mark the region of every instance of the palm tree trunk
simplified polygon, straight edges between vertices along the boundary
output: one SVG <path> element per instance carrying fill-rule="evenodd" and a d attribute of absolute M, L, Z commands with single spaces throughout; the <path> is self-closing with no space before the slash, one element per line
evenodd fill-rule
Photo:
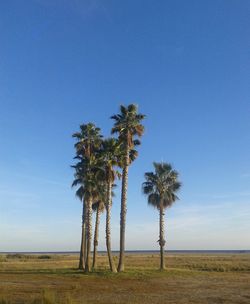
<path fill-rule="evenodd" d="M 126 161 L 122 174 L 122 187 L 121 204 L 120 223 L 120 254 L 119 258 L 118 271 L 120 272 L 124 271 L 125 267 L 124 265 L 124 261 L 125 253 L 124 255 L 125 247 L 125 227 L 126 223 L 127 203 L 127 196 L 128 176 L 129 156 L 129 149 L 127 146 L 126 157 Z"/>
<path fill-rule="evenodd" d="M 112 184 L 109 180 L 108 183 L 108 188 L 106 209 L 106 244 L 109 262 L 111 272 L 112 272 L 116 273 L 117 271 L 112 257 L 111 244 L 111 231 L 110 227 L 111 211 L 112 192 Z"/>
<path fill-rule="evenodd" d="M 93 245 L 94 247 L 93 254 L 93 258 L 92 269 L 95 269 L 96 267 L 97 250 L 98 245 L 99 231 L 100 215 L 100 206 L 98 205 L 96 212 L 96 221 L 95 226 L 94 241 Z"/>
<path fill-rule="evenodd" d="M 92 199 L 89 199 L 87 203 L 87 214 L 88 212 L 87 221 L 87 254 L 85 264 L 85 271 L 86 273 L 90 271 L 91 269 L 91 250 L 92 232 Z"/>
<path fill-rule="evenodd" d="M 159 220 L 160 226 L 159 228 L 160 232 L 159 238 L 160 252 L 160 270 L 164 270 L 165 268 L 164 251 L 165 242 L 164 235 L 164 211 L 163 204 L 161 201 L 160 206 L 160 222 Z"/>
<path fill-rule="evenodd" d="M 86 230 L 86 225 L 85 218 L 86 208 L 84 200 L 83 202 L 82 219 L 82 229 L 81 244 L 80 251 L 79 268 L 80 270 L 84 270 L 85 260 L 85 254 L 84 256 L 85 248 Z"/>
<path fill-rule="evenodd" d="M 87 207 L 85 203 L 85 229 L 84 244 L 85 244 L 84 247 L 84 263 L 85 265 L 87 254 L 87 237 L 88 231 L 87 233 L 88 229 L 87 225 L 88 217 Z"/>

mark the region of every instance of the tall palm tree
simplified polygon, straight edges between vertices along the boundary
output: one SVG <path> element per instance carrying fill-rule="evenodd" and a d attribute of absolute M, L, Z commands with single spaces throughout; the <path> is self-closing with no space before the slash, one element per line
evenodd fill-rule
<path fill-rule="evenodd" d="M 93 258 L 92 269 L 94 269 L 96 268 L 97 260 L 97 250 L 99 238 L 99 232 L 100 216 L 103 211 L 104 211 L 105 207 L 105 206 L 102 200 L 98 200 L 98 201 L 92 204 L 92 210 L 96 212 L 96 216 L 95 229 L 94 236 L 93 249 L 94 247 L 93 254 Z"/>
<path fill-rule="evenodd" d="M 79 198 L 82 203 L 82 227 L 81 242 L 80 251 L 79 264 L 78 268 L 81 270 L 84 270 L 85 261 L 86 257 L 86 213 L 86 205 L 84 201 L 84 188 L 82 185 L 82 181 L 80 176 L 75 175 L 75 179 L 72 184 L 72 188 L 74 186 L 80 185 L 76 192 L 76 196 Z"/>
<path fill-rule="evenodd" d="M 90 263 L 91 240 L 92 236 L 92 205 L 93 201 L 97 198 L 98 194 L 97 184 L 98 161 L 97 152 L 99 148 L 102 141 L 100 133 L 100 129 L 91 123 L 80 125 L 80 132 L 73 133 L 73 137 L 77 138 L 77 143 L 75 144 L 76 152 L 76 158 L 78 162 L 75 166 L 71 166 L 75 169 L 75 180 L 72 186 L 80 185 L 82 186 L 81 193 L 84 201 L 84 205 L 83 212 L 86 216 L 82 215 L 86 227 L 84 232 L 84 224 L 82 230 L 82 237 L 80 255 L 80 260 L 79 265 L 83 269 L 82 265 L 84 260 L 85 243 L 87 246 L 87 249 L 85 263 L 85 272 L 89 272 L 91 268 Z M 85 242 L 85 238 L 87 241 Z"/>
<path fill-rule="evenodd" d="M 90 256 L 92 237 L 92 204 L 98 197 L 98 184 L 96 176 L 96 172 L 97 168 L 95 158 L 92 157 L 88 158 L 84 158 L 80 161 L 74 166 L 75 170 L 75 179 L 72 186 L 81 185 L 81 193 L 78 195 L 82 195 L 82 200 L 84 201 L 85 211 L 84 209 L 85 215 L 85 219 L 86 227 L 85 231 L 86 235 L 86 244 L 84 241 L 84 235 L 82 238 L 81 247 L 86 246 L 86 253 L 85 266 L 84 268 L 85 272 L 89 272 L 91 268 L 90 261 Z M 83 256 L 84 249 L 81 248 L 81 253 Z M 83 231 L 82 234 L 83 236 Z"/>
<path fill-rule="evenodd" d="M 164 247 L 166 242 L 164 235 L 164 209 L 171 206 L 178 198 L 176 194 L 180 188 L 181 184 L 178 179 L 178 172 L 174 170 L 170 164 L 166 163 L 158 163 L 154 162 L 154 172 L 145 172 L 145 181 L 142 186 L 143 192 L 145 194 L 148 196 L 148 203 L 155 207 L 159 210 L 159 240 L 158 240 L 160 247 L 160 269 L 163 270 L 165 269 L 164 253 Z"/>
<path fill-rule="evenodd" d="M 109 262 L 110 268 L 111 271 L 116 273 L 117 270 L 112 257 L 111 244 L 111 230 L 110 225 L 111 217 L 112 195 L 113 197 L 112 190 L 116 177 L 120 177 L 120 173 L 114 168 L 119 164 L 120 150 L 118 140 L 113 138 L 109 138 L 104 140 L 102 144 L 101 155 L 104 172 L 104 178 L 106 182 L 106 198 L 105 202 L 106 212 L 106 244 Z"/>
<path fill-rule="evenodd" d="M 121 202 L 120 225 L 120 253 L 119 260 L 118 271 L 124 271 L 124 262 L 125 240 L 125 227 L 126 223 L 127 201 L 128 174 L 128 169 L 131 162 L 131 151 L 135 149 L 133 148 L 141 143 L 139 140 L 133 138 L 142 136 L 144 132 L 144 126 L 140 123 L 145 117 L 145 115 L 139 114 L 137 106 L 133 104 L 131 104 L 126 107 L 122 105 L 120 107 L 120 113 L 111 117 L 114 121 L 114 125 L 111 132 L 113 134 L 118 132 L 118 141 L 119 139 L 122 155 L 121 159 L 122 177 L 122 185 Z M 136 153 L 133 155 L 136 156 Z"/>

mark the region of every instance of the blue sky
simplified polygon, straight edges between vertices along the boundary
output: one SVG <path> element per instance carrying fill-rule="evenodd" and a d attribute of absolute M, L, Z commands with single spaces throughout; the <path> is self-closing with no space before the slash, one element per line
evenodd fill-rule
<path fill-rule="evenodd" d="M 151 170 L 153 161 L 170 161 L 180 173 L 183 184 L 179 202 L 166 212 L 166 236 L 168 249 L 250 249 L 250 132 L 250 58 L 250 2 L 246 0 L 176 1 L 131 0 L 125 1 L 105 0 L 38 0 L 16 1 L 12 0 L 0 2 L 0 196 L 0 251 L 15 251 L 78 250 L 80 242 L 81 206 L 70 186 L 73 178 L 72 164 L 74 154 L 72 133 L 76 131 L 81 123 L 92 121 L 101 127 L 105 136 L 109 136 L 112 122 L 108 117 L 117 112 L 120 104 L 137 103 L 141 112 L 147 115 L 145 123 L 146 131 L 139 149 L 139 157 L 129 170 L 129 183 L 126 246 L 129 249 L 158 249 L 158 212 L 147 206 L 146 198 L 140 193 L 144 172 Z M 120 198 L 117 192 L 112 213 L 113 248 L 118 250 L 119 232 L 119 210 Z M 101 232 L 100 248 L 105 250 L 105 237 Z M 101 229 L 103 231 L 104 216 Z"/>

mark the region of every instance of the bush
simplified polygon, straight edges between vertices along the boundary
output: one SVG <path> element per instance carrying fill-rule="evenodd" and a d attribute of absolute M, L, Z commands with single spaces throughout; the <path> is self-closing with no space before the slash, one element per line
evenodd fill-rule
<path fill-rule="evenodd" d="M 14 254 L 7 254 L 6 257 L 8 259 L 23 259 L 25 256 L 22 254 L 16 253 Z"/>
<path fill-rule="evenodd" d="M 41 255 L 37 257 L 39 258 L 37 259 L 49 259 L 53 258 L 49 255 Z"/>

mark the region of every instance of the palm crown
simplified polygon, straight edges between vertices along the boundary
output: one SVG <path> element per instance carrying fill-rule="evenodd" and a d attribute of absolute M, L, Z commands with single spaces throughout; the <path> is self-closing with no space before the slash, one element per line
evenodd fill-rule
<path fill-rule="evenodd" d="M 76 186 L 80 186 L 79 187 L 76 192 L 76 196 L 80 199 L 83 200 L 88 201 L 89 198 L 93 198 L 93 199 L 98 197 L 97 176 L 96 172 L 97 170 L 96 162 L 94 159 L 90 158 L 81 158 L 81 159 L 76 165 L 72 166 L 75 170 L 75 175 L 74 173 L 75 178 L 72 184 L 72 187 Z"/>
<path fill-rule="evenodd" d="M 174 170 L 170 164 L 166 163 L 153 163 L 155 172 L 149 172 L 145 173 L 145 177 L 146 181 L 143 184 L 142 188 L 144 194 L 148 195 L 148 203 L 159 209 L 161 202 L 164 208 L 169 207 L 177 200 L 178 200 L 178 196 L 176 194 L 180 188 L 181 184 L 178 180 L 178 172 Z"/>
<path fill-rule="evenodd" d="M 113 127 L 111 131 L 112 134 L 119 133 L 118 137 L 121 147 L 121 151 L 125 152 L 127 148 L 132 152 L 130 156 L 130 161 L 137 156 L 136 151 L 132 149 L 139 144 L 140 146 L 140 141 L 137 139 L 134 140 L 134 136 L 142 137 L 144 130 L 144 126 L 140 123 L 146 116 L 138 113 L 137 114 L 138 108 L 135 104 L 131 104 L 127 107 L 120 105 L 120 114 L 113 115 L 111 118 L 115 121 Z"/>
<path fill-rule="evenodd" d="M 97 187 L 97 178 L 99 169 L 99 165 L 100 161 L 96 156 L 96 151 L 98 151 L 102 141 L 102 136 L 100 133 L 100 128 L 96 127 L 92 122 L 87 124 L 82 124 L 80 127 L 80 131 L 73 134 L 73 137 L 77 139 L 75 146 L 76 150 L 76 157 L 74 158 L 78 160 L 76 165 L 72 166 L 75 170 L 75 179 L 73 182 L 72 186 L 80 185 L 80 187 L 77 191 L 76 195 L 80 198 L 83 198 L 87 200 L 91 197 L 94 199 L 97 195 L 98 190 Z"/>
<path fill-rule="evenodd" d="M 111 138 L 109 138 L 102 141 L 102 145 L 100 151 L 100 158 L 104 171 L 104 173 L 106 180 L 110 180 L 113 183 L 117 175 L 119 178 L 119 172 L 113 168 L 119 165 L 119 161 L 121 154 L 119 143 L 117 139 Z"/>
<path fill-rule="evenodd" d="M 84 124 L 80 125 L 80 132 L 77 132 L 73 134 L 73 136 L 77 141 L 75 145 L 77 155 L 81 154 L 82 156 L 83 154 L 87 157 L 90 157 L 94 152 L 100 145 L 101 144 L 102 136 L 100 133 L 101 130 L 92 123 L 87 123 L 89 124 Z"/>

